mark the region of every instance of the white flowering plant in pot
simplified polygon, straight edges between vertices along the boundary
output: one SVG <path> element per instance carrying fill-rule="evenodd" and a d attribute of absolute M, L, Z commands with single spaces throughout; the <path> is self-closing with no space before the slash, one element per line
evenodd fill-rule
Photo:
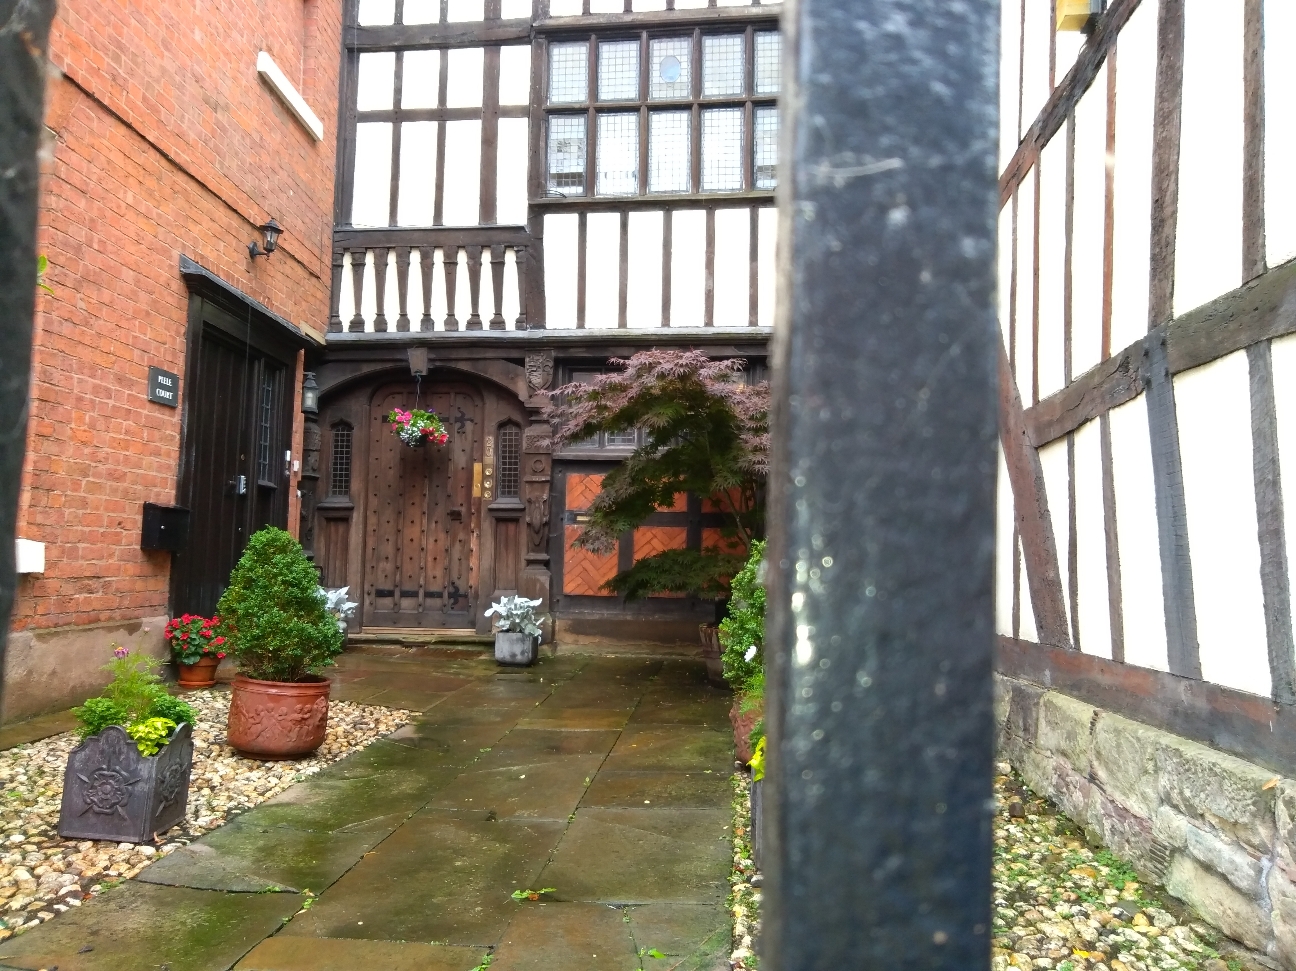
<path fill-rule="evenodd" d="M 542 599 L 533 600 L 519 596 L 509 596 L 494 604 L 485 612 L 485 616 L 497 618 L 492 622 L 496 632 L 495 651 L 497 663 L 513 665 L 529 665 L 536 660 L 538 643 L 542 631 L 535 614 L 535 608 L 541 605 Z"/>
<path fill-rule="evenodd" d="M 358 604 L 347 599 L 349 590 L 349 586 L 333 589 L 328 589 L 321 586 L 318 590 L 318 594 L 325 604 L 325 610 L 336 620 L 340 632 L 345 632 L 347 628 L 347 622 L 354 614 Z"/>

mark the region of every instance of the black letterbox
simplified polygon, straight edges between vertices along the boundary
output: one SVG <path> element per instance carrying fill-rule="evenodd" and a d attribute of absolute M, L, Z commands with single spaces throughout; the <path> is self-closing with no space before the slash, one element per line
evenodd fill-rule
<path fill-rule="evenodd" d="M 175 506 L 167 506 L 146 502 L 143 506 L 143 522 L 141 544 L 141 549 L 148 550 L 181 551 L 186 546 L 189 532 L 190 511 L 186 508 Z"/>

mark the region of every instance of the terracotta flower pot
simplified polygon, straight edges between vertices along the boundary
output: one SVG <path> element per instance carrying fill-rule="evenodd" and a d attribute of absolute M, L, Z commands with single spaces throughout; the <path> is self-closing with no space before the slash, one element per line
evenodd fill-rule
<path fill-rule="evenodd" d="M 239 675 L 234 679 L 227 728 L 227 742 L 242 754 L 264 760 L 292 759 L 309 754 L 321 745 L 325 738 L 331 682 L 318 676 L 307 682 L 289 683 L 263 681 Z"/>
<path fill-rule="evenodd" d="M 750 740 L 750 734 L 756 725 L 763 717 L 763 702 L 745 712 L 741 711 L 742 703 L 741 699 L 734 702 L 729 715 L 734 732 L 736 753 L 737 759 L 745 764 L 751 761 L 753 754 L 753 746 Z"/>
<path fill-rule="evenodd" d="M 219 658 L 212 656 L 202 658 L 193 664 L 177 663 L 179 687 L 188 690 L 210 687 L 216 683 L 216 670 L 220 662 Z"/>

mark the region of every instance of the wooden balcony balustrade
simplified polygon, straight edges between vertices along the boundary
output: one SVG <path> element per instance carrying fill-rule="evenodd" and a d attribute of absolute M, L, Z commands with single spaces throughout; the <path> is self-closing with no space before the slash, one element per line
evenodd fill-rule
<path fill-rule="evenodd" d="M 527 307 L 539 305 L 533 293 L 540 280 L 539 245 L 520 227 L 485 227 L 465 229 L 347 229 L 334 234 L 329 332 L 489 331 L 516 330 L 543 327 L 543 322 L 528 320 Z"/>

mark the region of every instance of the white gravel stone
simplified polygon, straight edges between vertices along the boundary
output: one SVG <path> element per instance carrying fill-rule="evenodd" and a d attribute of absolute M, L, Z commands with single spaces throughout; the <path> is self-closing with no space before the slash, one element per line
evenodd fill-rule
<path fill-rule="evenodd" d="M 65 841 L 56 834 L 67 756 L 79 741 L 72 732 L 0 752 L 0 841 L 8 849 L 0 858 L 0 941 L 52 917 L 104 888 L 102 880 L 130 879 L 153 861 L 225 823 L 233 815 L 250 808 L 410 722 L 414 712 L 332 700 L 325 742 L 312 756 L 298 761 L 264 762 L 239 757 L 224 741 L 230 695 L 226 688 L 188 692 L 183 698 L 199 712 L 194 731 L 194 757 L 186 821 L 159 837 L 159 846 L 101 841 Z"/>

